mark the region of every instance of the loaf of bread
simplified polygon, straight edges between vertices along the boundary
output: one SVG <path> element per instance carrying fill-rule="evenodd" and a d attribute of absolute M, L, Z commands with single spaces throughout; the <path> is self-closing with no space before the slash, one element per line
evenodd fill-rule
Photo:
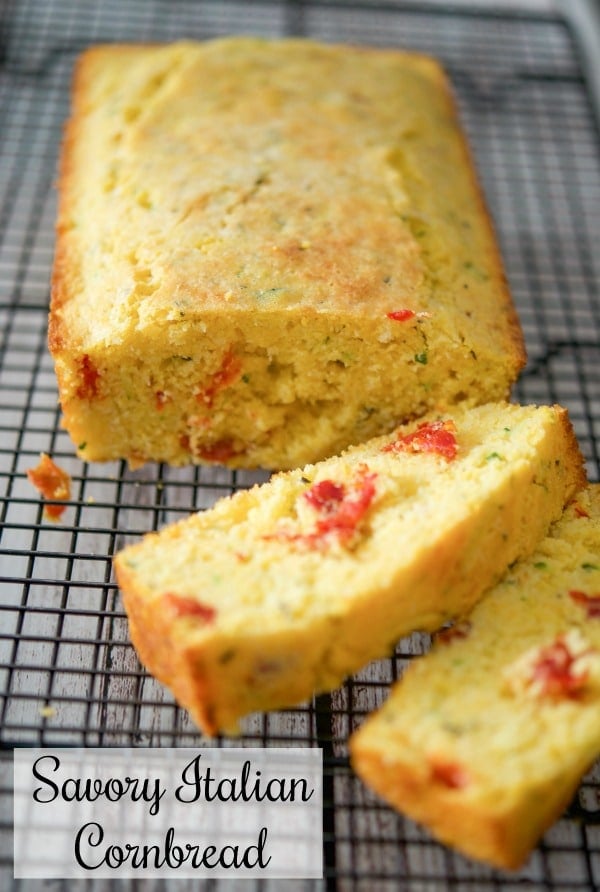
<path fill-rule="evenodd" d="M 372 659 L 388 655 L 402 635 L 415 629 L 437 629 L 454 616 L 463 616 L 516 559 L 531 552 L 583 480 L 582 461 L 566 412 L 559 408 L 493 404 L 431 416 L 317 464 L 273 476 L 269 482 L 221 500 L 213 507 L 146 537 L 117 554 L 115 565 L 134 644 L 145 667 L 167 685 L 205 732 L 234 731 L 239 718 L 249 712 L 291 706 L 320 691 L 332 689 Z"/>
<path fill-rule="evenodd" d="M 77 64 L 71 116 L 65 133 L 59 179 L 59 211 L 49 331 L 65 425 L 84 460 L 127 459 L 133 467 L 151 459 L 171 463 L 216 462 L 235 467 L 291 468 L 322 459 L 433 409 L 505 399 L 525 360 L 522 336 L 503 275 L 496 243 L 444 73 L 432 59 L 404 52 L 326 45 L 305 41 L 240 37 L 160 46 L 109 45 L 88 49 Z"/>
<path fill-rule="evenodd" d="M 468 621 L 441 633 L 430 654 L 413 662 L 381 710 L 351 738 L 352 764 L 362 779 L 390 803 L 427 826 L 441 840 L 471 856 L 504 868 L 520 867 L 544 832 L 568 804 L 586 770 L 600 754 L 600 485 L 596 484 L 578 494 L 532 557 L 519 563 L 479 604 Z"/>

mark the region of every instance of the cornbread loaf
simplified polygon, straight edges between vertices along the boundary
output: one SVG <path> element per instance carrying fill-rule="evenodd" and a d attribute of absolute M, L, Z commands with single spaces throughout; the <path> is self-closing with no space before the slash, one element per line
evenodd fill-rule
<path fill-rule="evenodd" d="M 241 37 L 162 46 L 100 45 L 85 52 L 76 68 L 71 117 L 65 133 L 59 181 L 59 211 L 48 342 L 55 362 L 64 422 L 83 459 L 127 458 L 133 467 L 151 459 L 173 463 L 216 462 L 235 467 L 291 468 L 329 456 L 432 409 L 444 410 L 461 401 L 474 404 L 506 398 L 525 360 L 522 336 L 504 279 L 496 243 L 443 71 L 432 59 L 403 52 Z"/>
<path fill-rule="evenodd" d="M 387 655 L 402 635 L 414 629 L 436 629 L 456 615 L 464 615 L 516 558 L 531 552 L 582 481 L 582 460 L 564 409 L 495 404 L 472 408 L 458 407 L 451 415 L 431 416 L 323 462 L 272 477 L 268 483 L 240 492 L 117 553 L 115 565 L 134 644 L 145 667 L 167 685 L 206 733 L 235 730 L 238 718 L 252 711 L 290 706 L 335 686 L 370 660 Z"/>
<path fill-rule="evenodd" d="M 545 830 L 559 816 L 572 797 L 583 774 L 600 754 L 600 484 L 579 493 L 530 559 L 520 562 L 478 605 L 468 622 L 441 634 L 431 653 L 411 665 L 383 707 L 350 739 L 353 766 L 362 779 L 388 801 L 428 827 L 436 836 L 467 854 L 504 868 L 520 867 Z"/>

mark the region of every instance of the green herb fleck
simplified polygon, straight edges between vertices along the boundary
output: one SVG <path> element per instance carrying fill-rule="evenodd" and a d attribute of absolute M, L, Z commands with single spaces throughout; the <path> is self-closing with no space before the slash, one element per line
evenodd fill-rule
<path fill-rule="evenodd" d="M 423 352 L 414 355 L 414 360 L 418 363 L 425 365 L 427 364 L 428 360 L 428 356 L 427 352 Z"/>
<path fill-rule="evenodd" d="M 465 270 L 466 270 L 481 281 L 487 281 L 489 277 L 487 273 L 471 261 L 466 261 L 463 265 Z"/>
<path fill-rule="evenodd" d="M 546 569 L 548 564 L 544 561 L 538 561 L 533 564 L 534 568 L 539 569 Z"/>
<path fill-rule="evenodd" d="M 88 442 L 84 441 L 78 445 L 78 449 L 81 450 L 85 450 L 86 446 L 87 448 L 87 443 Z"/>
<path fill-rule="evenodd" d="M 489 461 L 493 459 L 497 459 L 503 461 L 505 460 L 503 456 L 498 453 L 494 451 L 486 456 L 486 461 Z"/>
<path fill-rule="evenodd" d="M 275 287 L 267 289 L 260 289 L 254 293 L 258 300 L 268 299 L 270 297 L 284 290 L 284 288 L 280 287 Z"/>
<path fill-rule="evenodd" d="M 241 378 L 241 379 L 245 384 L 249 384 L 250 380 L 250 376 L 248 373 L 244 373 Z"/>
<path fill-rule="evenodd" d="M 225 651 L 220 655 L 219 660 L 219 664 L 225 664 L 231 661 L 235 655 L 235 650 L 231 648 Z"/>
<path fill-rule="evenodd" d="M 369 419 L 373 414 L 377 412 L 377 407 L 363 405 L 361 408 L 361 414 L 363 419 Z"/>
<path fill-rule="evenodd" d="M 584 570 L 588 571 L 589 570 L 599 570 L 600 566 L 592 563 L 586 562 L 584 562 L 581 566 Z"/>

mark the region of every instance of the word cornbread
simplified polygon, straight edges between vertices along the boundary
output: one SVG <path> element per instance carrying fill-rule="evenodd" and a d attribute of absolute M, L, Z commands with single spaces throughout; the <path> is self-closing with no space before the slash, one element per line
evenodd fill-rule
<path fill-rule="evenodd" d="M 406 52 L 319 44 L 311 41 L 239 37 L 159 46 L 101 45 L 84 52 L 75 71 L 71 116 L 65 132 L 58 185 L 59 208 L 49 333 L 65 426 L 83 460 L 125 459 L 134 467 L 150 461 L 288 469 L 322 459 L 432 410 L 506 399 L 525 361 L 522 334 L 505 282 L 497 246 L 445 75 L 435 60 Z"/>
<path fill-rule="evenodd" d="M 249 712 L 292 706 L 320 691 L 333 689 L 370 660 L 388 655 L 402 635 L 417 629 L 437 629 L 453 617 L 464 615 L 517 558 L 530 554 L 576 490 L 583 485 L 582 459 L 566 412 L 559 408 L 494 404 L 430 416 L 322 462 L 272 477 L 269 482 L 218 501 L 213 507 L 147 536 L 116 554 L 115 567 L 129 621 L 130 635 L 144 665 L 167 686 L 207 734 L 236 731 L 238 720 Z"/>

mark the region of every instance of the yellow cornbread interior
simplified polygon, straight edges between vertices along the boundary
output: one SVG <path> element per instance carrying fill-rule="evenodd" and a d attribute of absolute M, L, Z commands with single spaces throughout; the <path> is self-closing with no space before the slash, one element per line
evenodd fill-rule
<path fill-rule="evenodd" d="M 342 456 L 271 478 L 270 483 L 241 492 L 118 553 L 115 566 L 129 618 L 132 639 L 147 667 L 167 684 L 205 730 L 233 729 L 239 717 L 249 712 L 293 704 L 336 685 L 371 659 L 386 655 L 400 636 L 416 628 L 436 629 L 452 616 L 464 614 L 516 558 L 531 551 L 581 480 L 581 458 L 563 409 L 497 405 L 457 409 L 451 417 L 456 427 L 457 456 L 451 461 L 435 453 L 385 452 L 384 447 L 405 431 L 349 450 Z M 367 474 L 374 482 L 374 496 L 349 542 L 327 534 L 312 541 L 316 518 L 305 496 L 322 480 L 352 487 Z M 215 614 L 207 624 L 194 616 L 171 616 L 164 600 L 173 596 L 201 604 Z"/>
<path fill-rule="evenodd" d="M 440 838 L 473 856 L 504 867 L 519 867 L 544 831 L 568 803 L 587 768 L 600 753 L 600 608 L 600 577 L 600 484 L 580 492 L 529 560 L 518 563 L 480 603 L 459 635 L 438 643 L 427 656 L 414 662 L 381 708 L 350 740 L 354 767 L 358 774 L 394 805 L 425 824 Z M 552 696 L 539 680 L 533 685 L 527 673 L 557 640 L 565 640 L 573 653 L 586 652 L 569 670 L 572 675 L 586 675 L 579 692 Z M 452 766 L 464 776 L 457 788 L 446 784 L 432 770 L 435 763 Z"/>
<path fill-rule="evenodd" d="M 187 42 L 161 47 L 103 46 L 86 53 L 77 72 L 72 118 L 65 138 L 50 337 L 66 426 L 84 459 L 127 457 L 133 465 L 152 459 L 175 463 L 216 460 L 234 466 L 297 467 L 392 429 L 400 420 L 464 400 L 472 404 L 506 397 L 524 361 L 522 337 L 506 287 L 495 242 L 443 73 L 434 61 L 414 54 L 320 45 L 309 41 L 232 38 L 199 44 Z M 415 315 L 401 321 L 387 315 L 406 310 Z"/>

